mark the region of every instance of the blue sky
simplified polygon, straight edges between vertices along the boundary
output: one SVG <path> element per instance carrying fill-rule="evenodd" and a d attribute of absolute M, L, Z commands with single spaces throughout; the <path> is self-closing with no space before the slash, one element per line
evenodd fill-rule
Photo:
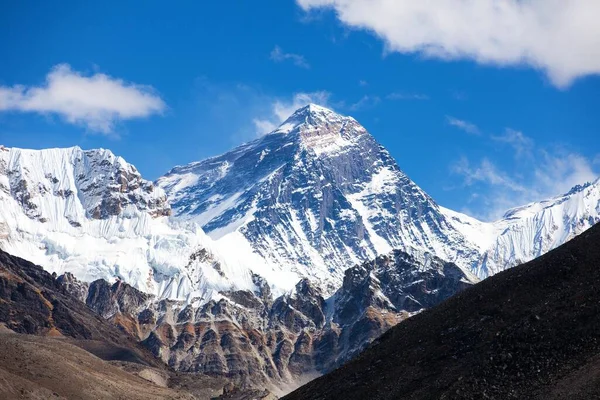
<path fill-rule="evenodd" d="M 508 6 L 504 11 L 481 9 L 430 10 L 403 0 L 395 2 L 376 1 L 366 6 L 365 0 L 259 0 L 208 2 L 104 2 L 3 2 L 0 13 L 0 143 L 10 147 L 41 148 L 79 145 L 84 148 L 106 147 L 135 165 L 147 179 L 155 179 L 173 166 L 215 155 L 256 137 L 296 106 L 311 100 L 356 118 L 390 151 L 404 171 L 440 204 L 485 219 L 494 219 L 508 208 L 563 192 L 600 174 L 600 114 L 598 110 L 600 95 L 600 36 L 591 20 L 600 15 L 598 5 L 578 1 L 530 0 L 531 13 L 522 14 Z M 528 16 L 539 14 L 545 23 L 537 23 Z"/>

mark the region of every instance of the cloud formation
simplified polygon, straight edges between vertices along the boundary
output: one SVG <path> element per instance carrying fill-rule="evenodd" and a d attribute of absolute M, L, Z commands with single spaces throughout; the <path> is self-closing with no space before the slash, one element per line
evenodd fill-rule
<path fill-rule="evenodd" d="M 270 55 L 270 59 L 275 62 L 281 62 L 290 61 L 298 67 L 308 69 L 310 68 L 310 64 L 306 60 L 304 56 L 298 54 L 290 53 L 285 53 L 279 46 L 275 46 L 273 50 L 271 51 Z"/>
<path fill-rule="evenodd" d="M 298 109 L 308 104 L 312 103 L 323 106 L 330 107 L 329 103 L 330 93 L 325 91 L 317 91 L 315 92 L 302 92 L 294 94 L 291 99 L 276 99 L 272 101 L 268 115 L 255 118 L 253 120 L 254 125 L 258 134 L 264 134 L 272 132 Z"/>
<path fill-rule="evenodd" d="M 61 64 L 56 66 L 49 72 L 43 85 L 37 86 L 29 86 L 17 85 L 9 87 L 0 86 L 0 111 L 34 112 L 44 114 L 57 114 L 69 123 L 83 126 L 91 131 L 107 134 L 112 133 L 117 122 L 130 119 L 147 117 L 153 114 L 162 113 L 166 107 L 165 103 L 156 93 L 152 87 L 131 83 L 100 73 L 88 76 L 72 70 L 68 64 Z"/>
<path fill-rule="evenodd" d="M 522 132 L 508 128 L 507 128 L 503 134 L 498 136 L 492 135 L 491 138 L 496 141 L 510 145 L 515 151 L 515 157 L 521 157 L 530 155 L 533 149 L 534 144 L 533 140 L 523 134 Z"/>
<path fill-rule="evenodd" d="M 365 95 L 354 103 L 349 106 L 348 109 L 353 112 L 362 110 L 375 107 L 377 105 L 381 102 L 380 97 L 372 95 Z"/>
<path fill-rule="evenodd" d="M 463 120 L 450 116 L 446 116 L 446 120 L 447 124 L 451 125 L 467 133 L 474 135 L 480 135 L 481 133 L 480 129 L 474 124 L 468 121 Z"/>
<path fill-rule="evenodd" d="M 428 100 L 431 98 L 427 95 L 418 93 L 395 92 L 394 92 L 389 94 L 385 97 L 389 100 Z"/>
<path fill-rule="evenodd" d="M 543 71 L 554 85 L 561 88 L 567 87 L 577 78 L 600 73 L 600 25 L 597 20 L 600 13 L 600 1 L 590 0 L 406 0 L 295 0 L 305 11 L 326 8 L 334 10 L 338 19 L 349 27 L 371 31 L 385 41 L 386 50 L 407 54 L 419 54 L 426 57 L 448 60 L 467 59 L 482 64 L 505 66 L 527 66 Z"/>
<path fill-rule="evenodd" d="M 503 136 L 492 136 L 492 140 L 502 140 L 511 145 L 515 156 L 514 169 L 512 173 L 501 169 L 487 157 L 478 162 L 473 162 L 464 157 L 451 166 L 451 171 L 461 177 L 463 181 L 463 186 L 471 188 L 476 196 L 471 196 L 469 208 L 473 210 L 473 204 L 477 204 L 482 211 L 475 215 L 485 220 L 494 220 L 500 218 L 508 209 L 535 201 L 539 201 L 566 193 L 575 185 L 592 182 L 598 179 L 598 173 L 594 168 L 593 161 L 580 154 L 561 147 L 551 149 L 535 148 L 533 140 L 518 131 L 507 129 Z M 526 153 L 528 157 L 521 157 Z"/>

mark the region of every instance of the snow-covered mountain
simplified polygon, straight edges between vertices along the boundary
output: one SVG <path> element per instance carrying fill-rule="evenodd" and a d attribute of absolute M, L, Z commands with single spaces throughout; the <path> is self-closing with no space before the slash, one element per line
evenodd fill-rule
<path fill-rule="evenodd" d="M 157 181 L 157 185 L 165 190 L 177 219 L 197 222 L 210 237 L 243 253 L 258 255 L 274 270 L 282 269 L 323 282 L 326 293 L 338 287 L 345 268 L 397 249 L 410 253 L 429 252 L 483 278 L 536 257 L 558 246 L 597 222 L 600 215 L 600 186 L 598 182 L 576 187 L 567 194 L 507 212 L 504 218 L 494 223 L 486 223 L 440 206 L 403 173 L 393 158 L 356 120 L 315 105 L 309 105 L 298 110 L 275 131 L 222 155 L 173 169 Z"/>
<path fill-rule="evenodd" d="M 600 181 L 578 186 L 565 195 L 511 210 L 499 221 L 488 224 L 440 206 L 404 174 L 389 153 L 353 118 L 342 116 L 321 106 L 309 105 L 298 110 L 275 131 L 220 156 L 174 168 L 154 184 L 143 179 L 135 168 L 107 150 L 56 149 L 34 150 L 0 148 L 0 246 L 7 251 L 45 266 L 53 273 L 71 272 L 84 281 L 121 279 L 139 290 L 164 298 L 207 301 L 228 290 L 256 290 L 257 279 L 267 281 L 275 297 L 294 289 L 299 280 L 307 277 L 318 284 L 326 297 L 341 287 L 345 269 L 399 249 L 417 257 L 428 253 L 458 265 L 472 282 L 542 254 L 582 232 L 600 219 Z"/>
<path fill-rule="evenodd" d="M 600 220 L 600 180 L 576 187 L 564 195 L 508 211 L 502 220 L 488 224 L 440 206 L 404 174 L 389 153 L 354 119 L 312 104 L 297 110 L 278 130 L 217 157 L 175 168 L 155 183 L 144 180 L 134 167 L 105 149 L 83 151 L 79 148 L 30 150 L 0 147 L 0 248 L 56 272 L 67 289 L 97 312 L 130 332 L 175 369 L 237 377 L 249 385 L 293 385 L 338 366 L 390 327 L 414 313 L 430 307 L 487 276 L 536 257 L 572 238 Z"/>
<path fill-rule="evenodd" d="M 315 105 L 309 105 L 298 110 L 274 132 L 217 157 L 175 168 L 157 181 L 157 185 L 166 191 L 177 218 L 197 222 L 210 237 L 241 252 L 259 254 L 273 270 L 281 269 L 321 281 L 329 294 L 339 286 L 346 268 L 399 248 L 410 253 L 417 249 L 429 251 L 441 258 L 456 263 L 467 271 L 477 265 L 480 255 L 473 243 L 454 226 L 436 203 L 403 173 L 388 152 L 354 119 Z"/>
<path fill-rule="evenodd" d="M 520 207 L 508 211 L 501 220 L 484 227 L 484 231 L 489 235 L 485 238 L 490 244 L 485 250 L 482 261 L 474 272 L 482 278 L 492 275 L 509 267 L 534 259 L 563 244 L 600 221 L 600 178 L 593 182 L 575 186 L 567 193 L 554 198 Z"/>
<path fill-rule="evenodd" d="M 211 240 L 197 227 L 180 225 L 169 220 L 171 209 L 164 192 L 151 182 L 143 180 L 136 168 L 105 149 L 84 151 L 77 147 L 64 149 L 28 150 L 0 147 L 0 244 L 3 250 L 42 265 L 50 271 L 59 274 L 71 272 L 84 281 L 121 279 L 142 291 L 166 298 L 191 299 L 195 297 L 209 299 L 217 291 L 231 287 L 233 283 L 225 276 L 236 277 L 235 285 L 249 289 L 255 287 L 249 271 L 235 264 L 231 265 L 221 259 Z"/>

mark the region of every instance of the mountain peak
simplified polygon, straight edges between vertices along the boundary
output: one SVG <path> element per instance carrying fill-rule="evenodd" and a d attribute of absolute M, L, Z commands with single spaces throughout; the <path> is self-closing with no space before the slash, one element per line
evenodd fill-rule
<path fill-rule="evenodd" d="M 310 103 L 305 106 L 295 111 L 297 112 L 294 113 L 316 114 L 334 114 L 336 113 L 332 110 L 323 106 L 318 105 L 313 103 Z"/>
<path fill-rule="evenodd" d="M 301 126 L 321 126 L 329 122 L 338 122 L 349 117 L 345 117 L 325 107 L 311 103 L 298 109 L 279 126 L 273 133 L 289 133 L 297 128 Z"/>

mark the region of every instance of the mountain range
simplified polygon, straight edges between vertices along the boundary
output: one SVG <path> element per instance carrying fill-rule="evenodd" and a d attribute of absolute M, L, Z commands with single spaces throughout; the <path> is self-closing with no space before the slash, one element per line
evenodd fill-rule
<path fill-rule="evenodd" d="M 276 130 L 220 156 L 174 168 L 155 182 L 145 181 L 135 167 L 107 150 L 58 149 L 30 150 L 0 147 L 0 246 L 4 251 L 31 261 L 60 276 L 70 277 L 73 295 L 144 343 L 153 353 L 174 368 L 234 377 L 241 385 L 294 385 L 328 371 L 354 356 L 381 333 L 402 320 L 440 302 L 480 280 L 537 257 L 575 237 L 600 220 L 600 180 L 576 186 L 566 194 L 507 211 L 501 220 L 487 223 L 440 206 L 402 171 L 393 157 L 356 120 L 312 104 L 297 110 Z"/>

